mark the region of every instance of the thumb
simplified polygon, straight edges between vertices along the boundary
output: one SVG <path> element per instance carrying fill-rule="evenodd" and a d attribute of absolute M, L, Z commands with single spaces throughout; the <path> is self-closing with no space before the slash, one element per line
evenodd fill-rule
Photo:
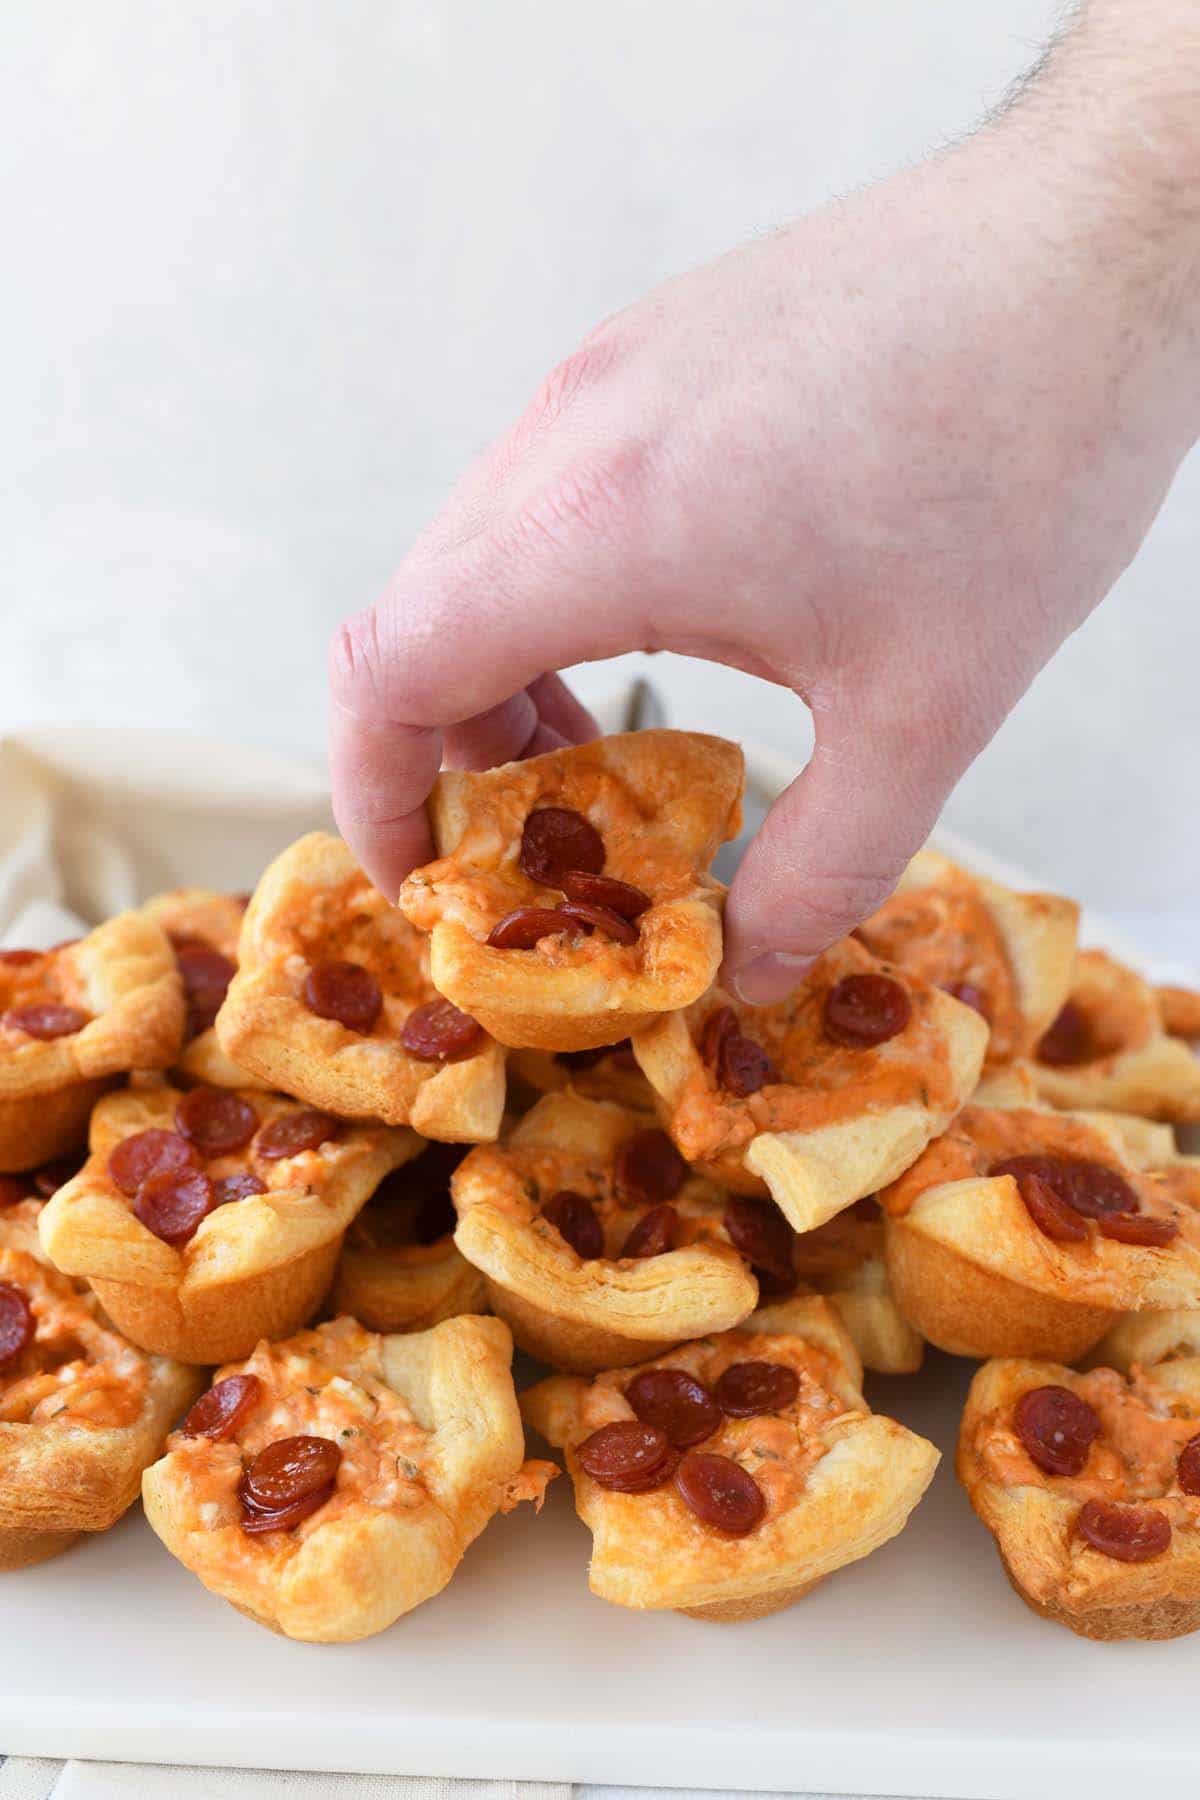
<path fill-rule="evenodd" d="M 778 1000 L 794 989 L 816 956 L 849 932 L 891 894 L 907 862 L 928 836 L 946 797 L 977 748 L 962 745 L 953 734 L 931 736 L 928 715 L 916 711 L 913 722 L 862 721 L 860 707 L 852 713 L 816 714 L 816 745 L 805 770 L 776 801 L 742 861 L 727 902 L 723 979 L 746 1003 L 759 1005 Z"/>

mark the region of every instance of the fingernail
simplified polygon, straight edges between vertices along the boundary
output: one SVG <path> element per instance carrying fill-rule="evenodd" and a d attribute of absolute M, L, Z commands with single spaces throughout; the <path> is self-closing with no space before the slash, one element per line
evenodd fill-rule
<path fill-rule="evenodd" d="M 766 1005 L 786 997 L 798 986 L 817 958 L 781 952 L 769 952 L 756 957 L 731 977 L 731 984 L 737 997 L 748 1005 Z"/>

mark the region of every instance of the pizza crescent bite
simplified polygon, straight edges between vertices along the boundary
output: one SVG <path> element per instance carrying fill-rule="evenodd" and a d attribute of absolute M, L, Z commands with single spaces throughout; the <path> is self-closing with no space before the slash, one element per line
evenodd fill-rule
<path fill-rule="evenodd" d="M 1117 1320 L 1094 1349 L 1090 1361 L 1110 1366 L 1128 1375 L 1137 1365 L 1151 1366 L 1185 1357 L 1200 1357 L 1200 1307 L 1132 1312 Z M 1158 1158 L 1158 1165 L 1148 1165 L 1148 1178 L 1174 1203 L 1200 1217 L 1200 1157 L 1175 1156 Z"/>
<path fill-rule="evenodd" d="M 801 1290 L 822 1294 L 839 1317 L 866 1369 L 891 1374 L 916 1372 L 923 1361 L 924 1341 L 900 1311 L 890 1290 L 885 1263 L 885 1226 L 878 1204 L 870 1197 L 841 1212 L 816 1230 L 795 1236 L 792 1267 Z"/>
<path fill-rule="evenodd" d="M 162 1081 L 107 1096 L 93 1112 L 90 1155 L 81 1172 L 57 1191 L 39 1219 L 43 1247 L 56 1268 L 87 1280 L 120 1330 L 144 1348 L 191 1363 L 211 1363 L 247 1354 L 260 1337 L 293 1331 L 312 1316 L 330 1285 L 345 1229 L 387 1173 L 418 1153 L 422 1141 L 409 1130 L 346 1124 L 267 1091 L 194 1088 L 185 1093 Z"/>
<path fill-rule="evenodd" d="M 183 1047 L 175 1068 L 181 1078 L 211 1086 L 243 1088 L 261 1085 L 250 1072 L 235 1065 L 222 1049 L 216 1037 L 215 1021 L 237 967 L 237 950 L 248 897 L 199 888 L 176 888 L 153 897 L 142 909 L 164 929 L 172 946 L 183 988 L 186 1012 Z"/>
<path fill-rule="evenodd" d="M 57 1554 L 85 1533 L 102 1532 L 114 1524 L 137 1498 L 143 1469 L 159 1454 L 172 1423 L 203 1385 L 199 1371 L 139 1351 L 112 1328 L 87 1288 L 49 1267 L 40 1246 L 36 1219 L 44 1203 L 30 1196 L 0 1210 L 0 1569 L 22 1568 Z"/>
<path fill-rule="evenodd" d="M 735 1330 L 683 1345 L 638 1370 L 611 1370 L 590 1381 L 559 1374 L 522 1394 L 523 1416 L 552 1444 L 565 1449 L 579 1515 L 594 1533 L 589 1586 L 600 1598 L 635 1609 L 675 1609 L 697 1618 L 731 1621 L 756 1618 L 786 1608 L 833 1571 L 869 1554 L 899 1532 L 927 1487 L 940 1457 L 934 1446 L 894 1421 L 871 1413 L 861 1393 L 861 1367 L 847 1334 L 823 1299 L 811 1296 L 766 1307 Z"/>
<path fill-rule="evenodd" d="M 719 846 L 740 829 L 743 758 L 739 748 L 721 739 L 688 732 L 649 730 L 600 739 L 480 773 L 451 771 L 439 775 L 427 807 L 438 860 L 409 874 L 398 903 L 411 922 L 430 935 L 431 972 L 435 988 L 511 1047 L 578 1051 L 616 1043 L 652 1017 L 691 1004 L 709 987 L 721 960 L 723 886 L 706 872 Z"/>
<path fill-rule="evenodd" d="M 479 1146 L 468 1154 L 452 1176 L 452 1194 L 459 1221 L 454 1240 L 465 1259 L 484 1274 L 492 1310 L 508 1322 L 520 1347 L 557 1367 L 585 1372 L 637 1362 L 687 1338 L 734 1325 L 755 1309 L 758 1283 L 732 1242 L 726 1221 L 728 1196 L 689 1170 L 652 1119 L 605 1102 L 587 1101 L 569 1091 L 545 1096 L 496 1146 Z"/>
<path fill-rule="evenodd" d="M 429 1144 L 416 1160 L 387 1176 L 346 1232 L 329 1303 L 334 1314 L 349 1314 L 373 1330 L 390 1332 L 424 1330 L 446 1319 L 466 1313 L 483 1314 L 489 1309 L 485 1278 L 462 1257 L 453 1240 L 456 1219 L 449 1187 L 450 1178 L 466 1147 Z"/>
<path fill-rule="evenodd" d="M 879 1195 L 887 1217 L 886 1255 L 889 1280 L 900 1309 L 926 1339 L 952 1354 L 1042 1356 L 1075 1361 L 1095 1345 L 1122 1312 L 1200 1305 L 1200 1215 L 1179 1204 L 1158 1179 L 1127 1160 L 1119 1129 L 1109 1128 L 1097 1115 L 1087 1119 L 1043 1110 L 971 1106 L 903 1177 Z"/>
<path fill-rule="evenodd" d="M 1067 999 L 1075 973 L 1079 909 L 1073 901 L 1051 894 L 1017 892 L 960 867 L 938 852 L 925 848 L 914 857 L 889 900 L 858 928 L 855 935 L 878 957 L 943 988 L 980 1012 L 989 1024 L 988 1064 L 1003 1064 L 1030 1054 Z"/>
<path fill-rule="evenodd" d="M 1136 1371 L 1130 1380 L 1105 1367 L 1081 1375 L 1059 1364 L 1006 1359 L 986 1363 L 972 1381 L 961 1425 L 956 1468 L 975 1511 L 992 1533 L 1012 1586 L 1032 1610 L 1086 1637 L 1105 1640 L 1172 1638 L 1200 1628 L 1200 1362 Z"/>
<path fill-rule="evenodd" d="M 369 883 L 341 839 L 316 831 L 291 844 L 265 871 L 246 911 L 239 946 L 237 971 L 217 1018 L 216 1032 L 223 1052 L 270 1085 L 341 1117 L 382 1120 L 445 1141 L 481 1141 L 496 1137 L 504 1107 L 504 1052 L 475 1021 L 438 996 L 429 978 L 428 941 Z"/>
<path fill-rule="evenodd" d="M 79 939 L 44 952 L 20 949 L 0 951 L 0 1170 L 28 1169 L 68 1152 L 84 1141 L 90 1109 L 114 1077 L 134 1069 L 165 1069 L 178 1055 L 184 1024 L 183 994 L 170 944 L 160 926 L 143 911 L 120 914 Z"/>
<path fill-rule="evenodd" d="M 978 1083 L 988 1032 L 981 1015 L 920 978 L 881 963 L 852 938 L 825 952 L 791 996 L 771 1006 L 746 1007 L 713 990 L 685 1014 L 669 1014 L 633 1036 L 636 1057 L 657 1094 L 663 1122 L 687 1162 L 729 1187 L 746 1194 L 770 1194 L 796 1231 L 809 1231 L 902 1173 L 951 1120 Z"/>
<path fill-rule="evenodd" d="M 290 1637 L 313 1642 L 351 1642 L 379 1632 L 446 1586 L 468 1547 L 494 1515 L 527 1498 L 540 1505 L 553 1465 L 525 1462 L 523 1433 L 511 1376 L 512 1337 L 498 1319 L 459 1317 L 419 1333 L 382 1337 L 343 1317 L 282 1342 L 261 1342 L 246 1361 L 222 1369 L 142 1480 L 146 1517 L 164 1544 L 205 1586 L 259 1623 Z"/>
<path fill-rule="evenodd" d="M 1085 950 L 1079 956 L 1075 983 L 1069 998 L 1037 1046 L 1034 1068 L 1040 1094 L 1053 1105 L 1068 1109 L 1091 1108 L 1130 1113 L 1177 1123 L 1200 1121 L 1200 1060 L 1185 1041 L 1167 1032 L 1160 993 L 1134 971 L 1099 950 Z"/>

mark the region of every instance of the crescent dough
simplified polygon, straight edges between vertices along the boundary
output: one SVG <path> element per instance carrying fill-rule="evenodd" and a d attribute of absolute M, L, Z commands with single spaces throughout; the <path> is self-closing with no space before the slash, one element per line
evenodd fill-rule
<path fill-rule="evenodd" d="M 796 991 L 783 1002 L 760 1008 L 741 1006 L 715 990 L 685 1014 L 670 1014 L 633 1036 L 636 1057 L 658 1095 L 663 1120 L 684 1157 L 715 1180 L 746 1194 L 770 1194 L 797 1231 L 809 1231 L 902 1173 L 949 1122 L 978 1083 L 988 1032 L 980 1015 L 919 978 L 879 962 L 858 942 L 848 938 L 822 956 Z M 901 1033 L 872 1048 L 849 1048 L 829 1041 L 822 1032 L 821 1013 L 827 990 L 848 975 L 883 972 L 905 987 L 912 1015 Z M 700 1042 L 708 1016 L 727 1006 L 737 1015 L 738 1028 L 766 1048 L 782 1078 L 743 1100 L 725 1091 L 701 1054 Z"/>
<path fill-rule="evenodd" d="M 913 1373 L 921 1367 L 925 1342 L 901 1312 L 888 1284 L 885 1260 L 885 1225 L 875 1201 L 867 1200 L 842 1212 L 814 1231 L 797 1236 L 792 1263 L 803 1288 L 823 1295 L 842 1321 L 865 1368 L 882 1373 Z"/>
<path fill-rule="evenodd" d="M 203 1385 L 199 1372 L 137 1350 L 114 1330 L 85 1286 L 53 1270 L 44 1260 L 36 1226 L 41 1203 L 32 1197 L 0 1211 L 0 1279 L 21 1289 L 36 1312 L 37 1334 L 32 1344 L 0 1372 L 0 1569 L 23 1567 L 65 1550 L 81 1534 L 107 1530 L 137 1498 L 142 1471 L 159 1453 L 173 1420 Z"/>
<path fill-rule="evenodd" d="M 523 1435 L 510 1369 L 512 1342 L 499 1319 L 463 1317 L 405 1336 L 377 1336 L 346 1317 L 279 1343 L 261 1343 L 246 1361 L 217 1370 L 217 1380 L 248 1370 L 264 1384 L 259 1402 L 227 1442 L 173 1433 L 164 1456 L 144 1474 L 143 1497 L 148 1521 L 165 1545 L 212 1592 L 283 1635 L 313 1642 L 350 1642 L 379 1632 L 446 1586 L 468 1546 L 494 1515 L 529 1497 L 538 1503 L 554 1471 L 546 1464 L 525 1464 Z M 331 1438 L 342 1451 L 334 1497 L 293 1529 L 250 1536 L 242 1530 L 237 1488 L 245 1464 L 271 1441 L 300 1434 Z"/>
<path fill-rule="evenodd" d="M 936 851 L 924 849 L 912 860 L 891 898 L 858 929 L 858 936 L 874 954 L 953 992 L 959 985 L 973 989 L 991 1026 L 987 1060 L 993 1066 L 1030 1054 L 1066 999 L 1074 977 L 1079 909 L 1074 902 L 1055 895 L 1017 892 L 961 868 Z"/>
<path fill-rule="evenodd" d="M 1080 1063 L 1054 1064 L 1035 1059 L 1034 1068 L 1040 1094 L 1053 1105 L 1068 1109 L 1091 1108 L 1138 1114 L 1154 1119 L 1178 1122 L 1200 1121 L 1200 1060 L 1184 1040 L 1168 1034 L 1164 1021 L 1162 994 L 1131 969 L 1097 949 L 1081 952 L 1069 1004 L 1081 1018 L 1097 1054 Z"/>
<path fill-rule="evenodd" d="M 610 1103 L 587 1101 L 569 1092 L 546 1095 L 498 1146 L 481 1146 L 470 1152 L 452 1176 L 452 1192 L 459 1222 L 454 1241 L 465 1258 L 486 1276 L 492 1309 L 509 1322 L 519 1345 L 555 1366 L 584 1371 L 636 1362 L 684 1339 L 736 1324 L 755 1308 L 758 1283 L 727 1239 L 722 1222 L 726 1196 L 701 1177 L 691 1176 L 670 1200 L 680 1217 L 680 1247 L 648 1258 L 620 1257 L 619 1250 L 648 1206 L 621 1200 L 614 1187 L 614 1162 L 623 1144 L 654 1121 Z M 591 1201 L 604 1227 L 606 1255 L 585 1261 L 540 1214 L 542 1204 L 564 1188 Z"/>
<path fill-rule="evenodd" d="M 802 1383 L 797 1401 L 781 1414 L 723 1421 L 716 1434 L 696 1448 L 735 1459 L 756 1480 L 768 1503 L 765 1518 L 748 1536 L 734 1538 L 704 1523 L 686 1506 L 670 1482 L 649 1492 L 626 1494 L 603 1488 L 583 1472 L 577 1447 L 602 1425 L 635 1417 L 623 1393 L 632 1371 L 609 1371 L 590 1381 L 558 1374 L 522 1394 L 522 1414 L 553 1446 L 565 1448 L 579 1515 L 595 1536 L 588 1585 L 600 1598 L 635 1609 L 676 1609 L 696 1617 L 732 1620 L 759 1617 L 790 1605 L 825 1576 L 867 1555 L 899 1532 L 927 1487 L 940 1457 L 934 1446 L 890 1419 L 871 1413 L 861 1393 L 861 1367 L 846 1331 L 823 1299 L 809 1296 L 764 1308 L 737 1329 L 676 1348 L 650 1366 L 681 1369 L 710 1386 L 730 1363 L 759 1359 L 794 1368 Z"/>
<path fill-rule="evenodd" d="M 473 1053 L 445 1062 L 423 1061 L 404 1050 L 399 1035 L 410 1013 L 437 997 L 430 979 L 427 942 L 368 881 L 339 837 L 314 831 L 289 847 L 265 871 L 246 912 L 239 947 L 239 967 L 215 1026 L 223 1052 L 270 1085 L 341 1116 L 404 1125 L 441 1140 L 476 1142 L 496 1137 L 504 1108 L 504 1052 L 487 1037 Z M 372 972 L 383 994 L 383 1013 L 367 1035 L 310 1012 L 301 995 L 310 966 L 328 960 L 351 960 Z"/>
<path fill-rule="evenodd" d="M 145 1129 L 172 1129 L 182 1092 L 162 1081 L 110 1095 L 94 1109 L 90 1157 L 79 1174 L 59 1188 L 40 1217 L 40 1234 L 47 1255 L 57 1268 L 88 1280 L 120 1329 L 142 1347 L 192 1363 L 209 1363 L 247 1354 L 260 1337 L 290 1332 L 312 1316 L 329 1286 L 345 1229 L 387 1173 L 417 1155 L 422 1141 L 409 1130 L 345 1124 L 318 1149 L 275 1161 L 257 1157 L 253 1140 L 244 1151 L 210 1160 L 205 1166 L 213 1179 L 250 1170 L 267 1184 L 267 1192 L 218 1207 L 204 1218 L 190 1241 L 175 1249 L 144 1226 L 108 1173 L 109 1154 L 121 1140 Z M 263 1122 L 300 1109 L 294 1100 L 257 1089 L 242 1094 Z"/>
<path fill-rule="evenodd" d="M 992 1533 L 1011 1584 L 1033 1610 L 1087 1637 L 1106 1640 L 1171 1638 L 1200 1628 L 1200 1499 L 1181 1493 L 1174 1463 L 1184 1440 L 1200 1431 L 1200 1364 L 1168 1365 L 1168 1371 L 1147 1370 L 1128 1383 L 1110 1368 L 1081 1375 L 1060 1364 L 1005 1359 L 987 1363 L 972 1380 L 961 1424 L 956 1469 L 975 1511 Z M 1013 1426 L 1013 1407 L 1027 1390 L 1046 1385 L 1066 1387 L 1087 1401 L 1100 1414 L 1102 1429 L 1078 1478 L 1045 1474 L 1028 1456 Z M 1169 1548 L 1149 1561 L 1133 1563 L 1117 1560 L 1092 1547 L 1076 1530 L 1082 1503 L 1089 1499 L 1147 1504 L 1166 1515 L 1174 1527 Z"/>
<path fill-rule="evenodd" d="M 430 933 L 432 977 L 437 989 L 509 1046 L 575 1051 L 617 1042 L 655 1015 L 689 1005 L 709 987 L 721 959 L 723 887 L 706 872 L 718 847 L 740 829 L 743 759 L 740 749 L 722 739 L 684 732 L 651 730 L 605 738 L 480 773 L 443 772 L 427 804 L 438 860 L 408 876 L 398 902 L 411 922 Z M 490 948 L 485 939 L 502 916 L 522 905 L 556 906 L 561 893 L 535 884 L 518 866 L 527 815 L 546 806 L 563 806 L 585 815 L 605 840 L 605 874 L 640 888 L 652 902 L 639 918 L 637 943 L 622 945 L 600 931 L 555 933 L 528 950 Z"/>

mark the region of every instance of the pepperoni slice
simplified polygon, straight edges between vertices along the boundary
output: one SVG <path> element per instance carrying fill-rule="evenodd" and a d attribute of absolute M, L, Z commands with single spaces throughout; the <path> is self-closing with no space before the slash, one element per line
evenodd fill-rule
<path fill-rule="evenodd" d="M 239 1484 L 238 1493 L 243 1509 L 242 1528 L 252 1534 L 291 1528 L 327 1502 L 334 1492 L 342 1452 L 330 1439 L 311 1435 L 297 1435 L 275 1441 L 264 1448 L 247 1467 Z"/>
<path fill-rule="evenodd" d="M 647 1369 L 635 1375 L 625 1390 L 625 1397 L 639 1420 L 664 1432 L 674 1447 L 680 1449 L 690 1448 L 712 1435 L 722 1424 L 722 1411 L 713 1395 L 705 1385 L 682 1369 Z"/>
<path fill-rule="evenodd" d="M 185 1095 L 176 1109 L 176 1124 L 180 1133 L 194 1144 L 200 1155 L 209 1158 L 232 1154 L 249 1143 L 259 1125 L 259 1118 L 252 1105 L 233 1091 L 209 1087 L 197 1087 Z"/>
<path fill-rule="evenodd" d="M 303 1110 L 279 1115 L 261 1128 L 255 1141 L 255 1152 L 261 1159 L 274 1160 L 293 1157 L 307 1151 L 315 1151 L 324 1143 L 335 1138 L 339 1129 L 338 1121 L 323 1113 L 313 1110 Z"/>
<path fill-rule="evenodd" d="M 1137 1213 L 1133 1214 L 1112 1214 L 1102 1217 L 1098 1224 L 1099 1233 L 1104 1237 L 1130 1245 L 1144 1247 L 1164 1247 L 1178 1236 L 1180 1228 L 1176 1220 L 1166 1216 Z"/>
<path fill-rule="evenodd" d="M 989 1171 L 991 1176 L 1012 1175 L 1020 1186 L 1031 1176 L 1035 1176 L 1047 1184 L 1061 1200 L 1085 1217 L 1100 1219 L 1111 1213 L 1136 1213 L 1139 1209 L 1138 1194 L 1124 1177 L 1103 1163 L 1088 1159 L 1031 1154 L 1004 1159 L 992 1165 Z"/>
<path fill-rule="evenodd" d="M 630 1419 L 601 1426 L 579 1445 L 576 1454 L 583 1470 L 603 1488 L 625 1493 L 644 1492 L 661 1485 L 675 1469 L 676 1453 L 666 1432 L 652 1424 Z"/>
<path fill-rule="evenodd" d="M 758 1526 L 766 1512 L 766 1502 L 761 1490 L 750 1474 L 731 1458 L 711 1453 L 689 1451 L 681 1460 L 675 1473 L 676 1488 L 685 1503 L 703 1522 L 732 1536 L 746 1536 Z"/>
<path fill-rule="evenodd" d="M 725 1037 L 737 1029 L 737 1017 L 732 1007 L 724 1006 L 710 1013 L 704 1021 L 699 1038 L 699 1049 L 702 1060 L 714 1069 L 718 1068 L 721 1045 Z"/>
<path fill-rule="evenodd" d="M 483 1037 L 482 1028 L 477 1021 L 444 998 L 438 998 L 414 1009 L 405 1021 L 400 1034 L 401 1046 L 414 1058 L 424 1061 L 445 1061 L 455 1059 L 472 1051 Z"/>
<path fill-rule="evenodd" d="M 492 929 L 486 941 L 489 947 L 505 949 L 530 949 L 544 937 L 564 932 L 567 927 L 563 914 L 557 909 L 527 906 L 515 909 L 502 917 Z"/>
<path fill-rule="evenodd" d="M 9 1009 L 0 1016 L 0 1023 L 39 1041 L 48 1041 L 78 1033 L 89 1021 L 89 1014 L 69 1005 L 44 1003 Z"/>
<path fill-rule="evenodd" d="M 1066 1066 L 1077 1065 L 1095 1059 L 1097 1052 L 1088 1021 L 1080 1008 L 1073 1001 L 1068 1000 L 1039 1042 L 1036 1052 L 1036 1059 L 1051 1066 Z"/>
<path fill-rule="evenodd" d="M 201 939 L 184 939 L 175 944 L 176 960 L 188 1007 L 188 1037 L 193 1037 L 212 1026 L 223 1002 L 230 982 L 236 972 L 235 964 L 229 958 Z"/>
<path fill-rule="evenodd" d="M 624 946 L 638 942 L 639 930 L 635 924 L 607 907 L 565 899 L 556 910 L 586 932 L 596 928 Z"/>
<path fill-rule="evenodd" d="M 1077 1476 L 1085 1466 L 1093 1443 L 1101 1430 L 1101 1420 L 1090 1404 L 1070 1389 L 1057 1385 L 1046 1385 L 1026 1391 L 1015 1404 L 1013 1419 L 1014 1429 L 1031 1460 L 1046 1473 L 1057 1476 Z"/>
<path fill-rule="evenodd" d="M 1122 1504 L 1103 1500 L 1092 1499 L 1085 1502 L 1077 1518 L 1076 1526 L 1080 1536 L 1100 1553 L 1123 1562 L 1138 1563 L 1150 1560 L 1164 1553 L 1170 1546 L 1172 1535 L 1170 1519 L 1154 1508 Z"/>
<path fill-rule="evenodd" d="M 134 1197 L 143 1183 L 151 1177 L 166 1172 L 177 1172 L 198 1167 L 197 1152 L 191 1143 L 178 1132 L 160 1128 L 151 1128 L 125 1138 L 115 1146 L 108 1159 L 108 1172 L 117 1187 L 128 1197 Z"/>
<path fill-rule="evenodd" d="M 591 1202 L 584 1196 L 571 1190 L 559 1190 L 542 1207 L 541 1216 L 553 1226 L 568 1245 L 585 1261 L 602 1257 L 604 1249 L 603 1229 Z"/>
<path fill-rule="evenodd" d="M 84 1158 L 81 1153 L 76 1152 L 51 1160 L 33 1173 L 32 1182 L 37 1194 L 48 1199 L 63 1185 L 77 1174 L 83 1165 Z"/>
<path fill-rule="evenodd" d="M 259 1510 L 249 1505 L 243 1496 L 240 1486 L 238 1491 L 243 1505 L 243 1515 L 240 1522 L 242 1530 L 249 1535 L 261 1535 L 269 1532 L 290 1530 L 327 1504 L 336 1492 L 336 1481 L 331 1482 L 299 1498 L 288 1506 L 270 1511 Z"/>
<path fill-rule="evenodd" d="M 908 993 L 898 981 L 879 973 L 867 972 L 845 976 L 826 993 L 822 1015 L 823 1032 L 828 1039 L 851 1048 L 871 1048 L 901 1033 L 909 1022 L 912 1010 Z"/>
<path fill-rule="evenodd" d="M 688 1165 L 665 1133 L 656 1128 L 650 1127 L 636 1132 L 620 1146 L 614 1164 L 614 1184 L 618 1196 L 627 1203 L 648 1205 L 671 1199 L 679 1192 L 689 1175 Z"/>
<path fill-rule="evenodd" d="M 216 1442 L 233 1436 L 259 1401 L 263 1392 L 261 1380 L 251 1372 L 228 1377 L 216 1383 L 194 1403 L 178 1429 L 187 1436 L 204 1436 Z"/>
<path fill-rule="evenodd" d="M 672 1205 L 664 1203 L 650 1209 L 632 1228 L 620 1253 L 621 1257 L 643 1259 L 667 1253 L 676 1245 L 680 1222 L 679 1215 Z"/>
<path fill-rule="evenodd" d="M 245 1171 L 227 1175 L 213 1182 L 214 1195 L 212 1209 L 233 1203 L 267 1192 L 266 1184 L 253 1172 Z"/>
<path fill-rule="evenodd" d="M 1026 1173 L 1018 1181 L 1018 1191 L 1028 1214 L 1038 1229 L 1051 1240 L 1059 1242 L 1082 1242 L 1088 1239 L 1088 1228 L 1085 1220 L 1043 1177 L 1033 1173 Z"/>
<path fill-rule="evenodd" d="M 0 1209 L 15 1205 L 30 1196 L 30 1188 L 25 1177 L 3 1174 L 0 1178 Z"/>
<path fill-rule="evenodd" d="M 717 1400 L 725 1413 L 733 1417 L 750 1417 L 783 1411 L 793 1404 L 799 1392 L 799 1378 L 794 1370 L 782 1364 L 765 1361 L 746 1361 L 728 1365 L 717 1380 L 714 1391 Z"/>
<path fill-rule="evenodd" d="M 6 1366 L 15 1360 L 33 1340 L 36 1329 L 35 1320 L 26 1295 L 20 1287 L 6 1281 L 0 1283 L 0 1367 Z"/>
<path fill-rule="evenodd" d="M 741 1195 L 730 1195 L 723 1218 L 724 1227 L 735 1249 L 752 1265 L 782 1279 L 791 1279 L 793 1275 L 793 1251 L 795 1233 L 774 1202 Z"/>
<path fill-rule="evenodd" d="M 530 879 L 539 885 L 557 888 L 562 886 L 562 877 L 574 871 L 599 876 L 605 861 L 605 848 L 601 835 L 586 817 L 571 808 L 547 807 L 531 812 L 525 820 L 518 865 Z"/>
<path fill-rule="evenodd" d="M 740 1098 L 756 1093 L 765 1085 L 779 1080 L 769 1056 L 756 1041 L 737 1030 L 728 1030 L 721 1037 L 716 1059 L 718 1080 L 721 1088 Z"/>
<path fill-rule="evenodd" d="M 0 949 L 0 965 L 23 966 L 39 961 L 45 953 L 34 949 L 22 948 Z"/>
<path fill-rule="evenodd" d="M 637 919 L 652 905 L 651 897 L 636 887 L 613 878 L 576 869 L 565 872 L 558 884 L 570 900 L 602 908 L 627 920 Z"/>
<path fill-rule="evenodd" d="M 206 1215 L 215 1206 L 215 1189 L 209 1177 L 200 1169 L 168 1170 L 151 1176 L 140 1185 L 133 1203 L 133 1213 L 148 1229 L 165 1242 L 176 1247 L 189 1241 Z"/>
<path fill-rule="evenodd" d="M 1186 1494 L 1193 1496 L 1200 1496 L 1200 1433 L 1186 1442 L 1179 1455 L 1177 1466 L 1177 1476 L 1181 1490 Z"/>
<path fill-rule="evenodd" d="M 314 1015 L 339 1023 L 346 1029 L 365 1035 L 373 1030 L 382 1009 L 382 996 L 378 983 L 369 970 L 351 961 L 331 960 L 313 965 L 306 976 L 302 991 L 304 1004 Z"/>
<path fill-rule="evenodd" d="M 982 1016 L 987 1022 L 991 1022 L 991 1011 L 987 996 L 980 987 L 970 981 L 961 981 L 945 985 L 944 991 Z"/>

